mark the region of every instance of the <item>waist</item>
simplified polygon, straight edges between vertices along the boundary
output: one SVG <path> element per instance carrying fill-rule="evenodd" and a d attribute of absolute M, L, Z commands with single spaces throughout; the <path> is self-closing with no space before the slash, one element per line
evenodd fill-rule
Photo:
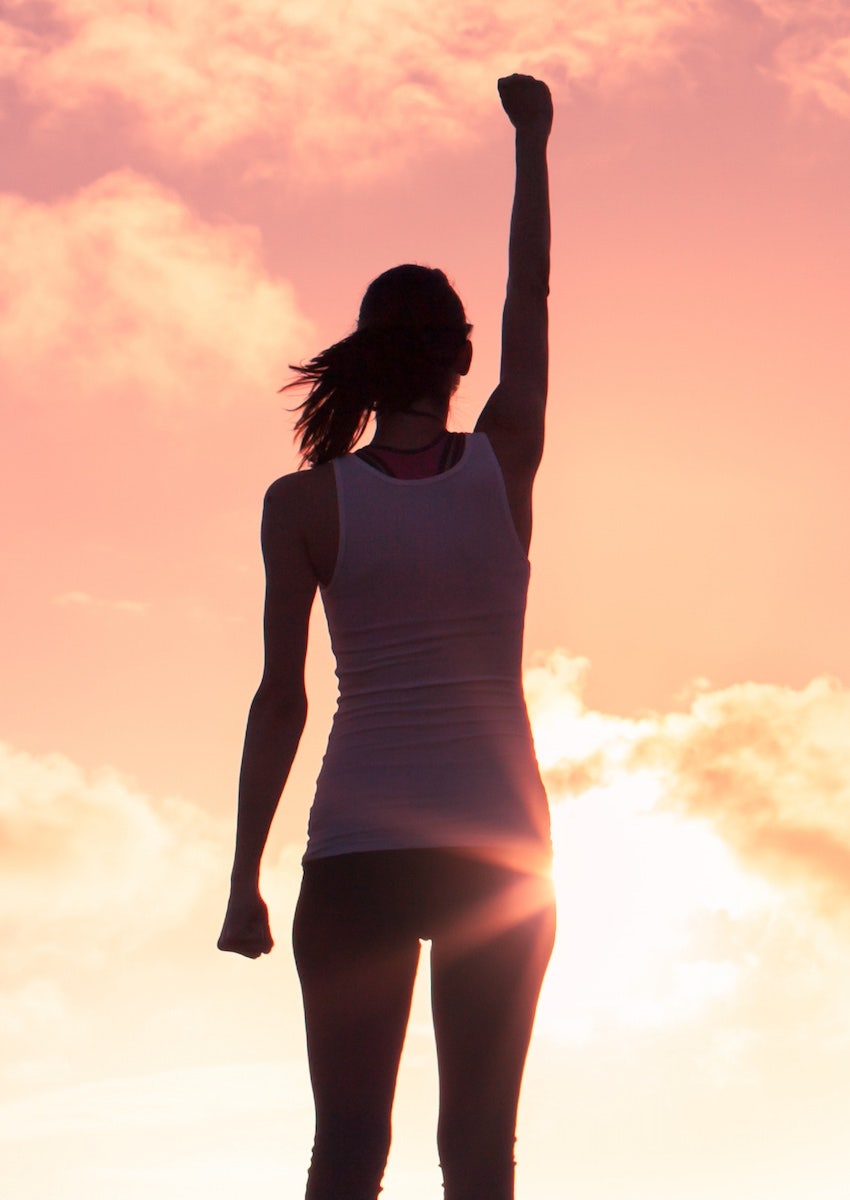
<path fill-rule="evenodd" d="M 391 742 L 400 735 L 406 743 L 452 742 L 465 739 L 524 735 L 528 730 L 528 719 L 521 684 L 517 679 L 499 677 L 470 680 L 436 680 L 400 684 L 394 681 L 350 679 L 343 675 L 340 679 L 340 694 L 331 737 L 343 737 L 380 732 Z"/>

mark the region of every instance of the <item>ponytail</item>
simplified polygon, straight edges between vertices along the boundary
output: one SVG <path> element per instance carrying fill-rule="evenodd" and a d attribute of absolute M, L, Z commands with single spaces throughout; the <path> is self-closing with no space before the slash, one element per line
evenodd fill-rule
<path fill-rule="evenodd" d="M 294 429 L 296 439 L 300 436 L 300 452 L 303 462 L 317 465 L 347 452 L 358 440 L 368 424 L 371 405 L 363 386 L 362 348 L 358 330 L 348 337 L 322 351 L 304 365 L 289 364 L 298 377 L 279 390 L 286 390 L 308 384 L 311 390 L 299 407 L 300 411 Z"/>
<path fill-rule="evenodd" d="M 299 408 L 295 431 L 303 461 L 315 466 L 348 452 L 365 430 L 372 412 L 404 411 L 425 398 L 450 398 L 456 357 L 472 328 L 466 324 L 456 327 L 364 326 L 318 354 L 304 365 L 290 365 L 298 377 L 280 391 L 308 384 L 311 389 Z"/>
<path fill-rule="evenodd" d="M 456 381 L 455 363 L 472 327 L 467 323 L 462 303 L 442 271 L 414 264 L 405 264 L 386 271 L 369 285 L 362 302 L 356 331 L 321 352 L 304 365 L 290 366 L 298 377 L 280 391 L 309 384 L 309 394 L 300 406 L 295 428 L 303 461 L 315 466 L 348 452 L 365 430 L 372 412 L 404 411 L 425 399 L 448 401 Z"/>

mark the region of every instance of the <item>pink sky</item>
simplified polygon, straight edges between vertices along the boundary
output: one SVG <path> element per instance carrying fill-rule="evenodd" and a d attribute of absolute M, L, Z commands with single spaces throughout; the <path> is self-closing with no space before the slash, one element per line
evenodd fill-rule
<path fill-rule="evenodd" d="M 287 942 L 310 793 L 334 699 L 327 641 L 318 619 L 308 664 L 311 719 L 271 843 L 265 880 L 279 949 L 263 964 L 218 955 L 213 948 L 226 888 L 236 774 L 245 714 L 260 668 L 259 506 L 267 482 L 295 466 L 284 396 L 287 368 L 350 329 L 364 285 L 385 267 L 407 259 L 442 266 L 455 281 L 474 324 L 475 364 L 456 401 L 454 424 L 469 428 L 496 380 L 512 165 L 510 132 L 495 93 L 497 75 L 518 69 L 546 77 L 554 92 L 551 419 L 537 499 L 527 639 L 528 690 L 559 836 L 560 941 L 542 1009 L 522 1108 L 518 1199 L 655 1200 L 846 1200 L 850 1090 L 850 750 L 850 601 L 847 314 L 850 309 L 850 8 L 841 0 L 623 0 L 367 2 L 9 0 L 0 9 L 0 398 L 3 408 L 3 621 L 0 627 L 0 923 L 11 956 L 0 974 L 0 1125 L 8 1193 L 22 1200 L 299 1194 L 309 1149 L 311 1121 L 296 983 Z M 433 1144 L 434 1073 L 422 984 L 403 1066 L 386 1200 L 422 1200 L 439 1192 Z"/>

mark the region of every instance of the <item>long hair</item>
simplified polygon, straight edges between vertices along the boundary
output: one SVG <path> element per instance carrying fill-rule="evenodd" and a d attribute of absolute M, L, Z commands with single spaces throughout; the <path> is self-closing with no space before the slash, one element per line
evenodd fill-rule
<path fill-rule="evenodd" d="M 355 331 L 318 354 L 303 365 L 290 365 L 299 377 L 279 390 L 308 385 L 311 390 L 298 408 L 295 432 L 303 462 L 317 465 L 349 451 L 365 430 L 372 412 L 405 411 L 426 398 L 448 402 L 456 381 L 455 361 L 471 330 L 462 303 L 442 271 L 414 264 L 404 264 L 384 272 L 370 284 L 362 300 Z"/>

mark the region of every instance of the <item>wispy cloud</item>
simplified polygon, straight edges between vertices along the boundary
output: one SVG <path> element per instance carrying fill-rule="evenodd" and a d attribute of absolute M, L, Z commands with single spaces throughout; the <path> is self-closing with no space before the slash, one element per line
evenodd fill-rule
<path fill-rule="evenodd" d="M 251 174 L 298 171 L 298 178 L 354 176 L 388 172 L 429 147 L 470 144 L 495 105 L 493 82 L 498 75 L 517 69 L 544 74 L 563 98 L 574 84 L 615 90 L 672 65 L 685 72 L 689 53 L 714 42 L 728 53 L 730 28 L 742 14 L 761 21 L 773 55 L 762 67 L 798 96 L 809 97 L 838 114 L 850 116 L 850 18 L 843 0 L 755 0 L 755 4 L 719 6 L 708 0 L 565 0 L 529 5 L 521 1 L 437 0 L 424 9 L 413 0 L 333 0 L 319 7 L 305 2 L 282 5 L 270 0 L 236 0 L 211 7 L 196 0 L 131 0 L 119 5 L 86 0 L 55 0 L 48 6 L 8 5 L 0 27 L 0 70 L 52 127 L 68 116 L 116 103 L 133 118 L 137 136 L 160 156 L 185 162 L 207 162 L 231 147 L 251 146 Z"/>
<path fill-rule="evenodd" d="M 6 1110 L 23 1136 L 36 1135 L 39 1111 L 52 1128 L 92 1128 L 111 1105 L 117 1125 L 172 1122 L 183 1075 L 146 1081 L 143 1075 L 172 1068 L 256 1060 L 273 1038 L 279 1014 L 265 1010 L 245 1029 L 226 1037 L 221 1029 L 232 1023 L 263 968 L 219 953 L 214 947 L 225 906 L 232 842 L 232 821 L 215 820 L 202 806 L 176 797 L 153 798 L 112 767 L 89 771 L 61 754 L 34 755 L 0 742 L 0 936 L 6 951 L 0 965 L 0 1074 L 12 1093 L 43 1095 L 44 1099 Z M 298 853 L 269 854 L 263 887 L 275 918 L 292 909 L 300 877 Z M 294 1011 L 298 1003 L 295 971 L 284 950 L 272 965 Z M 234 1068 L 230 1107 L 242 1107 L 251 1084 Z M 125 1077 L 111 1088 L 95 1085 L 105 1071 Z M 190 1070 L 184 1087 L 204 1091 Z M 91 1086 L 66 1092 L 65 1085 L 90 1079 Z"/>
<path fill-rule="evenodd" d="M 0 921 L 6 946 L 24 950 L 31 966 L 36 946 L 44 959 L 104 953 L 115 939 L 146 940 L 183 921 L 194 906 L 216 867 L 222 844 L 222 831 L 200 810 L 175 798 L 155 803 L 119 774 L 106 768 L 89 774 L 63 755 L 34 756 L 0 743 L 0 845 L 4 864 L 0 884 Z M 85 941 L 69 936 L 70 929 L 85 930 Z"/>
<path fill-rule="evenodd" d="M 801 823 L 846 846 L 847 691 L 828 679 L 797 689 L 751 684 L 713 690 L 702 684 L 686 711 L 630 719 L 593 711 L 582 698 L 588 664 L 556 653 L 528 672 L 526 681 L 560 843 L 559 945 L 546 984 L 526 1092 L 532 1126 L 545 1129 L 549 1111 L 590 1140 L 599 1122 L 627 1144 L 635 1139 L 634 1114 L 664 1096 L 665 1134 L 692 1138 L 722 1101 L 730 1164 L 740 1152 L 740 1130 L 753 1115 L 752 1094 L 785 1089 L 795 1100 L 756 1121 L 755 1135 L 797 1128 L 799 1096 L 805 1095 L 816 1123 L 845 1103 L 850 963 L 832 867 L 793 834 Z M 192 803 L 154 799 L 114 770 L 85 771 L 63 756 L 28 754 L 0 747 L 0 932 L 7 950 L 0 973 L 0 1040 L 11 1098 L 0 1111 L 6 1144 L 24 1179 L 34 1157 L 63 1139 L 63 1171 L 72 1158 L 82 1181 L 93 1179 L 88 1152 L 95 1142 L 116 1165 L 97 1195 L 153 1187 L 174 1198 L 199 1178 L 196 1157 L 221 1166 L 211 1194 L 228 1194 L 242 1177 L 230 1149 L 245 1146 L 254 1165 L 258 1127 L 274 1146 L 277 1191 L 283 1161 L 300 1174 L 309 1149 L 310 1115 L 297 982 L 285 936 L 271 959 L 251 964 L 214 952 L 233 832 Z M 299 847 L 289 847 L 263 876 L 275 926 L 289 919 L 297 893 Z M 419 1093 L 434 1094 L 429 1066 L 407 1056 L 405 1071 Z M 790 832 L 791 853 L 764 853 L 762 833 L 779 828 Z M 134 1173 L 155 1128 L 161 1156 L 147 1177 Z M 201 1150 L 187 1149 L 186 1122 L 213 1132 Z M 847 1162 L 838 1131 L 829 1162 Z M 34 1197 L 50 1173 L 36 1163 Z M 281 1047 L 281 1062 L 268 1062 L 268 1046 Z M 432 1117 L 419 1106 L 413 1128 Z M 837 903 L 821 904 L 824 882 Z M 643 1148 L 632 1144 L 630 1161 L 640 1162 Z"/>
<path fill-rule="evenodd" d="M 545 774 L 553 796 L 577 796 L 651 774 L 653 805 L 709 823 L 749 869 L 781 885 L 805 884 L 818 905 L 831 913 L 846 912 L 850 887 L 850 690 L 834 679 L 820 678 L 800 689 L 748 682 L 713 691 L 703 684 L 686 712 L 645 715 L 638 719 L 615 718 L 587 710 L 581 697 L 588 664 L 558 653 L 527 674 L 527 686 Z"/>
<path fill-rule="evenodd" d="M 686 717 L 667 716 L 657 734 L 647 738 L 636 750 L 636 759 L 660 764 L 668 774 L 667 803 L 711 822 L 722 836 L 753 868 L 782 883 L 800 882 L 809 886 L 832 912 L 847 911 L 850 888 L 850 691 L 837 681 L 819 677 L 802 690 L 748 682 L 697 697 Z"/>
<path fill-rule="evenodd" d="M 101 610 L 107 610 L 134 616 L 141 616 L 149 611 L 150 606 L 147 602 L 128 600 L 109 600 L 93 596 L 85 591 L 70 591 L 53 596 L 53 603 L 61 607 Z"/>
<path fill-rule="evenodd" d="M 0 196 L 0 237 L 5 248 L 0 265 L 0 292 L 9 299 L 0 326 L 0 352 L 8 395 L 61 403 L 64 397 L 136 400 L 172 409 L 196 405 L 229 405 L 254 395 L 268 396 L 278 384 L 288 358 L 309 339 L 310 327 L 300 313 L 290 285 L 269 275 L 263 264 L 257 231 L 231 223 L 213 224 L 196 217 L 176 195 L 130 171 L 118 171 L 102 178 L 67 199 L 50 205 L 31 202 L 15 195 Z"/>
<path fill-rule="evenodd" d="M 310 3 L 279 5 L 270 0 L 241 0 L 213 9 L 197 0 L 131 0 L 119 6 L 84 0 L 55 0 L 48 19 L 34 20 L 27 5 L 12 5 L 0 30 L 0 70 L 14 80 L 47 121 L 119 98 L 137 118 L 139 135 L 160 154 L 199 162 L 243 142 L 262 146 L 266 169 L 275 169 L 273 149 L 303 176 L 327 171 L 330 151 L 336 174 L 353 175 L 389 170 L 427 145 L 462 144 L 475 136 L 478 121 L 493 109 L 493 79 L 515 68 L 541 72 L 563 89 L 576 82 L 614 88 L 683 59 L 683 53 L 718 36 L 736 16 L 735 5 L 719 7 L 708 0 L 568 0 L 529 6 L 518 0 L 500 0 L 484 6 L 477 0 L 437 0 L 425 10 L 411 0 L 335 0 L 318 9 Z M 832 110 L 847 115 L 850 72 L 848 12 L 841 0 L 756 0 L 755 12 L 771 27 L 777 45 L 771 71 L 797 94 L 810 95 Z"/>
<path fill-rule="evenodd" d="M 679 36 L 711 20 L 710 0 L 569 0 L 528 6 L 521 1 L 436 0 L 425 9 L 413 0 L 335 0 L 318 8 L 311 3 L 279 4 L 271 0 L 239 0 L 213 9 L 197 0 L 134 0 L 117 6 L 89 0 L 57 0 L 51 9 L 65 31 L 7 28 L 8 60 L 29 100 L 41 106 L 47 120 L 119 97 L 138 117 L 140 135 L 161 153 L 200 161 L 251 138 L 264 142 L 267 163 L 272 143 L 304 173 L 326 172 L 330 151 L 337 174 L 385 170 L 429 144 L 469 142 L 480 117 L 494 110 L 494 78 L 517 68 L 541 72 L 558 85 L 582 80 L 617 85 L 637 71 L 652 70 L 676 57 Z"/>
<path fill-rule="evenodd" d="M 721 1084 L 755 1069 L 766 1037 L 792 1038 L 802 1009 L 813 1024 L 847 1032 L 842 1008 L 850 974 L 846 948 L 850 853 L 850 691 L 833 679 L 817 679 L 801 689 L 749 682 L 715 690 L 701 680 L 685 711 L 623 717 L 592 710 L 584 701 L 588 661 L 554 652 L 526 672 L 525 683 L 538 751 L 552 805 L 559 906 L 559 937 L 541 1005 L 541 1025 L 555 1040 L 577 1046 L 637 1033 L 701 1030 L 689 1052 L 700 1057 L 705 1072 Z"/>
<path fill-rule="evenodd" d="M 797 102 L 813 102 L 841 117 L 850 117 L 850 10 L 844 0 L 808 0 L 805 4 L 793 0 L 754 0 L 755 7 L 767 21 L 775 42 L 770 70 L 789 90 Z"/>
<path fill-rule="evenodd" d="M 180 1126 L 208 1122 L 222 1116 L 275 1110 L 279 1113 L 305 1106 L 306 1097 L 300 1079 L 286 1087 L 287 1063 L 276 1061 L 266 1064 L 242 1064 L 175 1069 L 151 1074 L 142 1074 L 56 1089 L 43 1095 L 8 1103 L 0 1107 L 0 1141 L 27 1137 L 42 1138 L 53 1133 L 107 1132 L 124 1127 Z"/>

